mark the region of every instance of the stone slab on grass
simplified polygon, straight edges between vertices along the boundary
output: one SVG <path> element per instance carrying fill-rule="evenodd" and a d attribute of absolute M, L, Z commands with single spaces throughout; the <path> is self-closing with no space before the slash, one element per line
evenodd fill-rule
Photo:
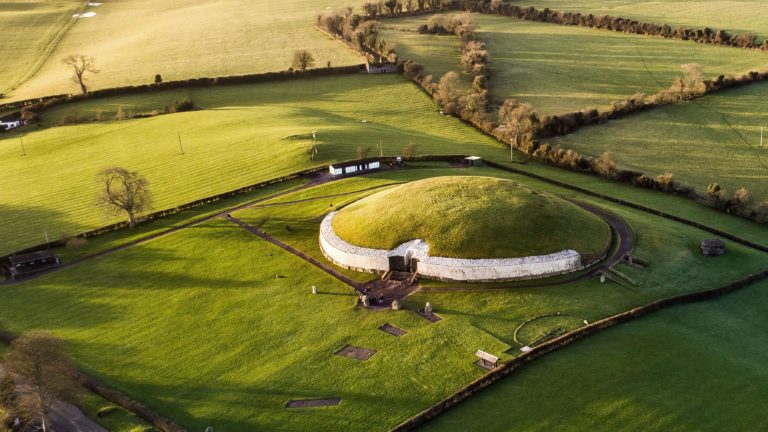
<path fill-rule="evenodd" d="M 377 351 L 372 349 L 364 348 L 350 345 L 346 345 L 336 352 L 335 351 L 335 355 L 348 357 L 356 360 L 365 361 L 371 358 Z"/>
<path fill-rule="evenodd" d="M 286 408 L 306 408 L 319 407 L 336 406 L 341 402 L 341 398 L 329 398 L 327 399 L 317 399 L 295 400 L 291 400 L 286 403 Z"/>
<path fill-rule="evenodd" d="M 399 337 L 407 333 L 407 331 L 399 328 L 388 323 L 386 323 L 378 327 L 378 329 L 391 335 Z"/>

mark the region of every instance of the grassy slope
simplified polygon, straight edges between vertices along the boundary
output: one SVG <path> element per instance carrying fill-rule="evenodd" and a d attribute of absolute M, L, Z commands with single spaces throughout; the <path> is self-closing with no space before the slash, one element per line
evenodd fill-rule
<path fill-rule="evenodd" d="M 732 33 L 753 32 L 762 38 L 768 37 L 765 23 L 768 19 L 767 4 L 765 0 L 643 0 L 609 0 L 603 1 L 563 0 L 514 0 L 513 3 L 523 6 L 547 7 L 554 10 L 577 11 L 599 15 L 609 15 L 635 19 L 642 21 L 694 28 L 702 28 L 707 27 L 727 30 Z"/>
<path fill-rule="evenodd" d="M 0 3 L 0 94 L 6 93 L 30 74 L 60 33 L 72 21 L 72 16 L 85 2 L 79 1 L 5 0 Z"/>
<path fill-rule="evenodd" d="M 639 431 L 647 430 L 687 431 L 756 430 L 768 427 L 765 419 L 754 415 L 768 389 L 768 377 L 764 365 L 768 359 L 768 348 L 760 343 L 768 334 L 768 326 L 762 312 L 768 305 L 767 282 L 717 300 L 669 309 L 596 335 L 537 361 L 488 389 L 429 424 L 424 430 L 459 431 L 474 429 L 489 431 L 530 431 L 546 429 L 577 431 L 590 429 Z"/>
<path fill-rule="evenodd" d="M 367 313 L 352 308 L 355 298 L 348 288 L 329 278 L 325 273 L 265 243 L 235 225 L 219 220 L 24 284 L 4 287 L 0 320 L 16 331 L 37 328 L 49 328 L 67 339 L 75 357 L 87 369 L 194 431 L 212 425 L 217 431 L 264 430 L 383 430 L 429 405 L 480 374 L 470 363 L 477 348 L 501 354 L 512 343 L 512 334 L 519 323 L 542 313 L 558 311 L 590 321 L 664 295 L 716 286 L 762 267 L 763 255 L 729 243 L 729 254 L 716 260 L 704 260 L 696 249 L 702 232 L 647 215 L 611 207 L 631 223 L 638 233 L 639 255 L 652 258 L 652 266 L 634 277 L 641 283 L 635 290 L 591 280 L 568 286 L 456 293 L 420 292 L 407 300 L 409 310 L 431 300 L 444 320 L 432 325 L 409 312 Z M 338 408 L 289 412 L 282 407 L 289 398 L 340 396 L 345 400 Z M 449 168 L 384 172 L 371 176 L 371 185 L 451 173 Z M 332 356 L 333 350 L 348 343 L 380 350 L 369 362 L 361 363 Z M 325 202 L 313 203 L 273 214 L 304 220 L 315 218 Z M 410 331 L 399 340 L 374 329 L 386 321 Z M 356 179 L 355 183 L 323 185 L 332 193 L 359 190 L 365 182 Z M 460 171 L 486 176 L 495 171 L 480 168 Z M 306 191 L 281 198 L 282 202 L 310 195 Z M 318 285 L 321 295 L 309 295 L 309 285 Z M 42 308 L 51 313 L 34 313 Z"/>
<path fill-rule="evenodd" d="M 591 29 L 525 21 L 505 17 L 475 15 L 478 38 L 486 43 L 490 54 L 493 77 L 490 88 L 491 95 L 498 100 L 513 97 L 532 104 L 541 114 L 569 112 L 591 107 L 605 107 L 615 100 L 623 99 L 639 92 L 653 93 L 670 85 L 674 77 L 681 74 L 680 65 L 686 63 L 700 63 L 708 77 L 724 73 L 740 73 L 765 66 L 765 53 L 626 34 Z M 435 47 L 429 44 L 435 37 L 420 39 L 412 33 L 390 31 L 383 36 L 401 46 L 401 56 L 408 58 L 410 54 L 434 73 L 444 73 L 447 67 L 459 71 L 459 52 L 444 42 Z M 406 27 L 414 28 L 428 18 L 408 19 Z M 446 59 L 455 59 L 452 66 Z M 415 43 L 420 43 L 419 47 L 411 47 Z"/>
<path fill-rule="evenodd" d="M 529 189 L 512 182 L 480 177 L 443 177 L 415 182 L 375 194 L 352 204 L 341 211 L 334 220 L 334 228 L 339 236 L 354 245 L 379 249 L 392 249 L 410 240 L 421 239 L 429 243 L 431 256 L 462 258 L 500 258 L 550 254 L 566 249 L 574 249 L 583 255 L 600 256 L 610 244 L 610 229 L 607 224 L 587 211 L 558 198 Z"/>
<path fill-rule="evenodd" d="M 148 0 L 105 2 L 100 6 L 90 8 L 97 16 L 82 19 L 70 30 L 38 74 L 11 95 L 17 99 L 79 90 L 70 80 L 68 72 L 60 63 L 61 58 L 74 53 L 81 53 L 94 57 L 101 72 L 89 79 L 93 89 L 152 82 L 158 72 L 166 81 L 197 77 L 231 75 L 282 70 L 290 68 L 294 50 L 307 49 L 315 56 L 317 67 L 325 67 L 328 61 L 333 65 L 356 64 L 362 62 L 355 54 L 313 28 L 315 15 L 326 8 L 346 6 L 343 0 L 268 0 L 256 2 L 245 0 L 230 1 L 219 0 L 202 3 L 194 0 L 159 2 Z"/>
<path fill-rule="evenodd" d="M 430 100 L 401 77 L 354 75 L 259 85 L 155 93 L 135 105 L 161 107 L 187 96 L 207 110 L 142 119 L 44 129 L 27 133 L 23 138 L 28 156 L 21 156 L 18 136 L 10 135 L 0 141 L 0 183 L 8 186 L 0 190 L 0 216 L 4 221 L 0 230 L 0 255 L 42 241 L 44 229 L 52 239 L 64 233 L 75 233 L 111 222 L 92 204 L 98 188 L 95 178 L 100 170 L 113 164 L 141 172 L 150 182 L 157 210 L 335 160 L 354 159 L 359 146 L 376 148 L 381 140 L 385 155 L 396 155 L 410 142 L 416 143 L 421 153 L 441 154 L 466 152 L 504 157 L 505 151 L 497 143 L 452 118 L 439 115 Z M 112 107 L 123 102 L 130 105 L 141 96 L 100 100 L 82 106 L 83 111 L 95 106 Z M 312 142 L 308 134 L 313 130 L 318 131 L 319 151 L 316 161 L 311 161 L 308 152 Z M 177 131 L 181 132 L 185 154 L 179 155 Z M 304 135 L 299 139 L 283 139 L 295 135 Z"/>
<path fill-rule="evenodd" d="M 585 128 L 577 133 L 549 141 L 592 155 L 597 155 L 606 150 L 613 152 L 620 164 L 654 175 L 669 171 L 674 173 L 679 180 L 695 187 L 702 194 L 710 182 L 717 181 L 731 193 L 742 186 L 751 190 L 757 200 L 768 199 L 768 148 L 760 148 L 760 128 L 768 122 L 768 115 L 762 107 L 768 94 L 768 83 L 760 83 L 754 85 L 712 95 L 688 103 L 660 108 L 625 119 L 594 127 Z"/>
<path fill-rule="evenodd" d="M 226 221 L 221 220 L 99 260 L 93 264 L 5 290 L 2 320 L 17 330 L 39 327 L 50 328 L 68 339 L 73 354 L 87 369 L 194 431 L 213 425 L 216 431 L 278 430 L 361 430 L 372 425 L 378 431 L 449 393 L 451 389 L 481 375 L 470 363 L 476 342 L 502 352 L 507 346 L 480 330 L 449 325 L 434 325 L 409 313 L 367 313 L 353 308 L 355 297 L 348 288 L 322 272 Z M 345 401 L 337 408 L 314 410 L 284 410 L 284 405 L 289 399 L 340 396 Z M 380 350 L 365 364 L 332 355 L 335 350 L 348 343 Z M 408 335 L 398 340 L 375 329 L 386 321 L 410 330 Z M 308 286 L 317 284 L 322 294 L 312 297 Z M 56 313 L 33 314 L 46 304 Z"/>

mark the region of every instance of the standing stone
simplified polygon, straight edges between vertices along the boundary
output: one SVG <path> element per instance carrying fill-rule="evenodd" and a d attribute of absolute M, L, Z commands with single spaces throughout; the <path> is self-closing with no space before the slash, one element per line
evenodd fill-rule
<path fill-rule="evenodd" d="M 318 291 L 317 287 L 313 285 L 311 288 L 312 290 L 312 294 L 318 294 Z"/>
<path fill-rule="evenodd" d="M 427 302 L 424 309 L 425 314 L 430 315 L 433 313 L 433 308 L 431 304 L 432 303 Z"/>
<path fill-rule="evenodd" d="M 394 310 L 400 310 L 401 306 L 398 300 L 396 299 L 392 301 L 391 308 Z"/>
<path fill-rule="evenodd" d="M 363 295 L 362 300 L 362 301 L 364 307 L 369 307 L 370 305 L 370 299 L 368 295 L 366 294 L 367 295 Z"/>

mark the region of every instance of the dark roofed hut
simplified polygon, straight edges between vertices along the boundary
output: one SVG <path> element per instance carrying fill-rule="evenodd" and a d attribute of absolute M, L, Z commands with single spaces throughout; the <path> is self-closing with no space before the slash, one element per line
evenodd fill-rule
<path fill-rule="evenodd" d="M 705 256 L 710 256 L 712 257 L 721 255 L 725 253 L 725 244 L 722 240 L 718 239 L 706 239 L 701 242 L 701 246 L 702 252 Z"/>
<path fill-rule="evenodd" d="M 57 267 L 60 263 L 59 259 L 51 252 L 46 250 L 30 253 L 15 255 L 8 258 L 9 263 L 8 268 L 11 279 L 14 279 L 52 268 Z"/>

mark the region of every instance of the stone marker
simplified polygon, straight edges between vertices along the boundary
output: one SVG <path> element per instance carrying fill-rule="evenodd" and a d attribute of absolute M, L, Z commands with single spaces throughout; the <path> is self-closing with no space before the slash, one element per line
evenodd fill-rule
<path fill-rule="evenodd" d="M 318 294 L 318 291 L 317 287 L 313 285 L 311 288 L 312 290 L 312 294 Z"/>
<path fill-rule="evenodd" d="M 400 310 L 401 306 L 398 300 L 396 299 L 392 301 L 391 308 L 394 310 Z"/>
<path fill-rule="evenodd" d="M 433 308 L 431 304 L 432 303 L 427 302 L 424 309 L 424 313 L 428 315 L 432 314 L 433 312 Z"/>

